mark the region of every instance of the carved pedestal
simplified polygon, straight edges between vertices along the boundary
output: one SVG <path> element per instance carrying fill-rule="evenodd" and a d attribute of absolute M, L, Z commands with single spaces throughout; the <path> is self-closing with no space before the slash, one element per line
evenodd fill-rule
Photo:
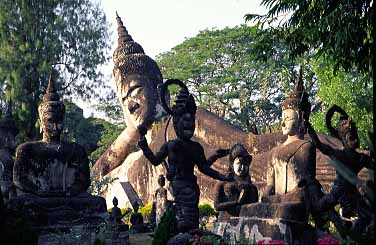
<path fill-rule="evenodd" d="M 245 205 L 241 208 L 239 217 L 231 217 L 229 221 L 215 224 L 213 228 L 213 233 L 222 236 L 227 243 L 232 244 L 236 244 L 240 242 L 249 242 L 252 244 L 263 240 L 266 242 L 270 240 L 282 240 L 289 244 L 312 244 L 315 239 L 315 231 L 307 222 L 307 216 L 304 204 L 300 202 L 289 202 L 287 203 L 256 203 Z"/>

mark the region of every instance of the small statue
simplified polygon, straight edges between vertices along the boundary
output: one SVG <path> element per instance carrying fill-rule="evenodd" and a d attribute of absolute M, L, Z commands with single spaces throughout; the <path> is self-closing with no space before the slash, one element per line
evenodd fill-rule
<path fill-rule="evenodd" d="M 139 206 L 137 203 L 132 204 L 134 211 L 131 215 L 130 218 L 130 222 L 132 226 L 131 227 L 132 230 L 138 232 L 144 232 L 146 231 L 146 227 L 144 224 L 143 216 L 138 212 Z"/>
<path fill-rule="evenodd" d="M 51 75 L 49 81 L 46 93 L 43 97 L 43 101 L 38 108 L 43 139 L 39 141 L 27 142 L 19 146 L 16 151 L 16 156 L 14 166 L 14 183 L 17 189 L 17 198 L 13 199 L 10 207 L 22 213 L 29 219 L 39 225 L 44 225 L 55 224 L 61 222 L 70 222 L 84 219 L 85 217 L 92 218 L 96 217 L 101 220 L 101 215 L 107 212 L 106 203 L 104 198 L 91 195 L 86 192 L 90 184 L 89 161 L 85 150 L 80 144 L 60 141 L 60 136 L 62 132 L 65 109 L 64 103 L 60 100 L 54 85 L 53 75 Z"/>
<path fill-rule="evenodd" d="M 158 225 L 160 221 L 161 218 L 165 212 L 167 208 L 167 189 L 163 186 L 165 186 L 165 179 L 164 175 L 160 175 L 158 179 L 159 188 L 156 190 L 154 198 L 155 199 L 156 207 L 156 225 Z"/>
<path fill-rule="evenodd" d="M 355 124 L 343 109 L 336 105 L 333 105 L 328 111 L 326 115 L 326 124 L 331 134 L 339 139 L 343 144 L 343 149 L 335 149 L 328 145 L 321 142 L 312 126 L 308 121 L 304 121 L 312 141 L 320 151 L 334 159 L 340 161 L 352 174 L 356 178 L 361 169 L 365 167 L 367 168 L 374 169 L 374 161 L 371 157 L 370 152 L 359 148 L 359 139 L 356 126 Z M 365 208 L 364 204 L 359 210 L 359 203 L 363 200 L 356 186 L 349 181 L 336 169 L 336 178 L 329 194 L 325 195 L 317 202 L 315 202 L 315 208 L 321 211 L 325 211 L 339 204 L 342 209 L 342 216 L 348 218 L 355 215 L 355 213 L 362 213 L 360 209 Z M 335 112 L 339 112 L 340 116 L 337 129 L 334 129 L 331 124 L 331 120 Z"/>
<path fill-rule="evenodd" d="M 216 185 L 216 192 L 215 197 L 214 206 L 217 211 L 220 211 L 218 219 L 219 222 L 224 222 L 228 221 L 230 217 L 238 217 L 242 205 L 247 204 L 253 203 L 258 201 L 258 191 L 256 186 L 252 184 L 250 176 L 249 171 L 250 164 L 252 160 L 252 157 L 244 147 L 244 146 L 240 144 L 236 144 L 230 149 L 229 163 L 230 161 L 229 172 L 236 174 L 234 182 L 229 183 L 221 182 Z"/>
<path fill-rule="evenodd" d="M 17 130 L 16 124 L 12 117 L 11 106 L 12 106 L 10 100 L 7 104 L 7 108 L 6 112 L 4 116 L 0 121 L 0 185 L 2 194 L 4 199 L 4 203 L 6 203 L 12 198 L 16 196 L 16 192 L 13 183 L 13 167 L 14 163 L 13 156 L 16 145 L 15 138 L 18 133 L 18 128 Z"/>
<path fill-rule="evenodd" d="M 166 111 L 172 116 L 174 129 L 178 139 L 168 141 L 162 145 L 159 152 L 155 154 L 149 148 L 145 137 L 146 129 L 139 127 L 141 138 L 138 144 L 145 156 L 155 167 L 162 163 L 168 156 L 168 166 L 167 175 L 170 177 L 172 193 L 174 197 L 176 206 L 178 227 L 179 232 L 183 232 L 198 228 L 199 224 L 199 213 L 198 206 L 200 191 L 197 182 L 197 178 L 194 174 L 194 166 L 197 164 L 199 170 L 203 173 L 215 179 L 226 181 L 232 180 L 229 176 L 224 176 L 210 167 L 206 160 L 203 148 L 200 144 L 191 140 L 195 129 L 195 114 L 197 108 L 193 97 L 188 91 L 187 87 L 179 80 L 169 79 L 161 87 L 161 96 L 162 104 Z M 167 87 L 171 84 L 176 84 L 181 87 L 172 110 L 166 104 L 166 93 Z"/>
<path fill-rule="evenodd" d="M 123 224 L 122 219 L 122 218 L 130 212 L 132 211 L 129 209 L 123 214 L 122 215 L 121 210 L 118 206 L 118 200 L 115 196 L 113 199 L 113 204 L 114 206 L 111 211 L 111 215 L 110 217 L 113 223 L 116 224 Z"/>

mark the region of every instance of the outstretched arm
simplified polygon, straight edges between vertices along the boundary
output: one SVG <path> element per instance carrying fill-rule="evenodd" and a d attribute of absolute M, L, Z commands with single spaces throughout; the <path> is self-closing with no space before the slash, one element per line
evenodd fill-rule
<path fill-rule="evenodd" d="M 138 143 L 138 145 L 143 152 L 144 156 L 155 166 L 158 166 L 168 155 L 168 143 L 163 144 L 159 151 L 154 155 L 154 154 L 149 147 L 146 140 L 145 136 L 147 132 L 147 129 L 143 127 L 138 127 L 138 130 L 140 135 L 140 139 Z"/>
<path fill-rule="evenodd" d="M 214 153 L 216 154 L 214 154 L 207 159 L 207 162 L 210 167 L 214 162 L 220 158 L 221 158 L 229 154 L 229 149 L 219 149 Z"/>
<path fill-rule="evenodd" d="M 327 155 L 334 155 L 336 154 L 336 150 L 328 145 L 321 142 L 318 137 L 314 129 L 311 124 L 307 121 L 304 121 L 305 126 L 312 141 L 312 142 L 315 146 L 317 148 L 324 154 Z"/>
<path fill-rule="evenodd" d="M 204 151 L 201 145 L 200 144 L 197 150 L 197 164 L 198 168 L 202 173 L 207 175 L 215 179 L 217 179 L 223 181 L 228 181 L 232 178 L 230 178 L 221 174 L 217 171 L 211 168 L 207 161 L 205 157 Z"/>
<path fill-rule="evenodd" d="M 144 156 L 155 166 L 158 166 L 168 155 L 168 143 L 163 144 L 159 151 L 155 154 L 152 152 L 147 143 L 145 136 L 141 136 L 141 138 L 139 142 L 138 141 L 138 145 L 143 152 Z"/>

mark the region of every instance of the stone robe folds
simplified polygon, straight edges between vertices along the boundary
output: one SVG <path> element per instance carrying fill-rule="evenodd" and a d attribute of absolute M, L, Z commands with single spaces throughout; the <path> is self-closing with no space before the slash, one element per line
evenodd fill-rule
<path fill-rule="evenodd" d="M 272 186 L 275 194 L 282 195 L 289 193 L 298 187 L 298 183 L 304 178 L 307 182 L 314 181 L 316 173 L 316 150 L 314 146 L 310 141 L 302 140 L 298 140 L 286 145 L 280 145 L 273 148 L 268 156 L 267 186 Z"/>

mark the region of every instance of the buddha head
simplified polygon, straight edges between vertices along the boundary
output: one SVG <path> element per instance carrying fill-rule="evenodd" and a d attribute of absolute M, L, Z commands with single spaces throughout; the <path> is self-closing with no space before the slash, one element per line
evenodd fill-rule
<path fill-rule="evenodd" d="M 118 205 L 118 199 L 115 197 L 114 197 L 112 202 L 113 202 L 114 207 L 117 207 Z"/>
<path fill-rule="evenodd" d="M 13 151 L 16 147 L 16 142 L 15 138 L 18 133 L 18 128 L 16 127 L 16 123 L 13 118 L 12 115 L 12 109 L 11 101 L 8 101 L 6 111 L 3 117 L 0 121 L 0 148 L 4 148 Z"/>
<path fill-rule="evenodd" d="M 63 124 L 65 109 L 64 103 L 60 100 L 59 96 L 56 91 L 54 84 L 54 77 L 51 73 L 49 80 L 47 89 L 42 102 L 39 106 L 38 109 L 40 121 L 40 127 L 43 134 L 43 141 L 60 141 L 60 136 L 63 130 Z"/>
<path fill-rule="evenodd" d="M 165 179 L 164 175 L 160 174 L 162 175 L 159 175 L 158 182 L 159 186 L 161 187 L 165 186 Z"/>
<path fill-rule="evenodd" d="M 125 121 L 128 127 L 136 128 L 140 126 L 149 128 L 155 120 L 163 116 L 163 111 L 159 101 L 157 86 L 163 82 L 162 75 L 158 66 L 155 61 L 145 54 L 143 48 L 138 43 L 134 42 L 132 38 L 128 33 L 119 16 L 117 14 L 118 34 L 118 45 L 113 55 L 114 67 L 113 72 L 117 96 L 119 99 L 123 110 Z"/>
<path fill-rule="evenodd" d="M 311 105 L 308 100 L 308 95 L 305 91 L 302 79 L 302 73 L 300 69 L 296 82 L 295 80 L 295 87 L 293 91 L 289 95 L 282 103 L 282 122 L 281 120 L 282 133 L 285 135 L 292 136 L 294 135 L 303 136 L 305 132 L 304 124 L 304 120 L 308 121 L 309 119 Z"/>
<path fill-rule="evenodd" d="M 229 156 L 230 166 L 230 171 L 233 171 L 235 175 L 242 177 L 249 176 L 249 167 L 252 160 L 252 157 L 248 152 L 243 145 L 239 144 L 235 144 L 230 150 Z"/>

